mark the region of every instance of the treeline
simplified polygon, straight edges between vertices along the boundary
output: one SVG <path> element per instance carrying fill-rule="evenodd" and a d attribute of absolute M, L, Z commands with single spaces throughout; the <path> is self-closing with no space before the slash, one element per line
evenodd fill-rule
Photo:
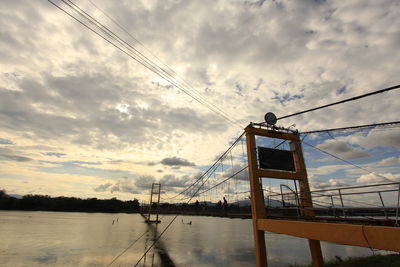
<path fill-rule="evenodd" d="M 225 202 L 220 201 L 216 203 L 206 202 L 200 202 L 196 200 L 196 202 L 188 204 L 186 203 L 177 204 L 167 203 L 161 203 L 158 210 L 160 214 L 176 214 L 199 215 L 211 216 L 214 215 L 221 215 L 244 214 L 251 214 L 251 205 L 241 206 L 237 204 L 229 204 Z M 147 213 L 149 209 L 149 205 L 145 205 L 141 207 L 141 213 Z M 151 210 L 154 211 L 158 209 L 154 203 Z"/>
<path fill-rule="evenodd" d="M 14 210 L 37 211 L 55 211 L 78 212 L 95 212 L 118 213 L 137 213 L 140 209 L 139 201 L 136 199 L 128 201 L 122 201 L 115 198 L 109 199 L 99 199 L 95 198 L 83 199 L 72 197 L 51 197 L 47 195 L 24 195 L 21 199 L 10 196 L 6 194 L 5 190 L 0 190 L 0 210 Z"/>

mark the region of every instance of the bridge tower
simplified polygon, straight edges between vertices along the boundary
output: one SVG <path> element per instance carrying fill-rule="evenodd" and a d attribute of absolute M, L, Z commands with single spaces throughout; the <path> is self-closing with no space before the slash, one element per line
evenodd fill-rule
<path fill-rule="evenodd" d="M 159 207 L 161 191 L 161 184 L 159 183 L 152 183 L 149 207 L 145 222 L 148 223 L 160 223 L 159 216 Z M 152 220 L 152 216 L 153 214 L 153 218 Z M 154 218 L 155 215 L 155 220 Z"/>
<path fill-rule="evenodd" d="M 256 267 L 267 266 L 267 260 L 265 240 L 265 225 L 267 216 L 261 178 L 272 178 L 298 181 L 300 189 L 300 209 L 303 216 L 314 217 L 314 212 L 312 208 L 312 202 L 309 184 L 299 134 L 295 132 L 274 127 L 265 127 L 264 124 L 256 124 L 252 123 L 245 128 L 247 148 L 252 211 L 253 231 L 254 241 L 256 253 Z M 257 147 L 256 140 L 256 136 L 290 141 L 290 151 L 279 150 L 261 147 Z M 323 266 L 323 259 L 319 240 L 309 239 L 309 244 L 313 265 L 317 267 Z M 276 157 L 280 157 L 280 161 L 276 161 Z"/>

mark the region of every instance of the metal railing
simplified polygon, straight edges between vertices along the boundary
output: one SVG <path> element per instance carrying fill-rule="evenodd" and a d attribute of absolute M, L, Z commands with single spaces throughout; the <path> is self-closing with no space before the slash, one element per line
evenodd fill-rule
<path fill-rule="evenodd" d="M 387 221 L 394 221 L 395 226 L 399 226 L 400 187 L 400 183 L 396 182 L 378 184 L 342 187 L 333 188 L 309 191 L 304 193 L 310 193 L 312 197 L 313 207 L 311 208 L 302 206 L 302 194 L 297 190 L 297 186 L 293 189 L 286 185 L 280 185 L 280 192 L 264 189 L 265 193 L 267 207 L 272 208 L 286 210 L 296 210 L 295 216 L 303 216 L 305 210 L 312 209 L 316 213 L 325 217 L 344 218 L 366 218 L 372 220 L 382 220 L 382 216 Z M 376 201 L 372 201 L 375 194 Z M 288 214 L 293 216 L 293 212 Z"/>

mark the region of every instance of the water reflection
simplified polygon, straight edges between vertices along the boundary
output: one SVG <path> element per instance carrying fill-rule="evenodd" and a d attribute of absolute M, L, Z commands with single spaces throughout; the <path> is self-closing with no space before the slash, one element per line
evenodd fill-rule
<path fill-rule="evenodd" d="M 125 251 L 111 266 L 131 266 L 136 263 L 173 218 L 173 216 L 165 216 L 159 225 L 146 225 L 140 215 L 134 214 L 69 213 L 41 212 L 10 212 L 0 211 L 0 262 L 2 266 L 106 266 L 112 262 L 115 257 Z M 255 259 L 252 236 L 251 220 L 231 219 L 195 216 L 195 217 L 184 216 L 175 221 L 140 263 L 139 266 L 255 266 Z M 269 266 L 286 266 L 297 263 L 301 264 L 310 263 L 309 249 L 306 240 L 282 235 L 266 233 L 266 241 Z M 371 255 L 371 250 L 364 248 L 338 245 L 322 242 L 322 248 L 325 260 L 339 256 L 343 258 L 349 256 L 364 256 Z M 186 222 L 193 221 L 191 225 L 181 223 L 181 218 Z M 145 233 L 146 234 L 131 246 L 132 242 Z"/>
<path fill-rule="evenodd" d="M 173 261 L 169 255 L 163 240 L 159 239 L 155 244 L 153 248 L 150 252 L 149 250 L 151 261 L 151 265 L 149 266 L 153 267 L 154 265 L 154 261 L 155 255 L 156 253 L 158 257 L 160 262 L 160 266 L 165 267 L 175 267 L 174 261 Z M 158 231 L 158 224 L 148 224 L 148 233 L 150 233 L 146 236 L 145 245 L 145 251 L 147 251 L 147 247 L 152 245 L 157 238 L 159 234 Z M 149 258 L 148 254 L 147 254 L 144 259 L 144 266 L 146 266 L 146 258 Z"/>

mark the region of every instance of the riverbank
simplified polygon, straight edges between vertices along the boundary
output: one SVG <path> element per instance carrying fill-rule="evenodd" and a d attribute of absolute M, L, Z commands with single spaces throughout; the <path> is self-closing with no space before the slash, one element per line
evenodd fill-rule
<path fill-rule="evenodd" d="M 372 267 L 382 266 L 383 267 L 400 267 L 400 254 L 390 254 L 388 255 L 377 255 L 366 257 L 355 257 L 344 259 L 340 257 L 336 256 L 336 259 L 325 263 L 325 267 L 351 267 L 355 266 Z M 296 265 L 288 265 L 291 267 L 311 267 L 311 264 L 307 265 L 300 265 L 294 264 Z"/>

